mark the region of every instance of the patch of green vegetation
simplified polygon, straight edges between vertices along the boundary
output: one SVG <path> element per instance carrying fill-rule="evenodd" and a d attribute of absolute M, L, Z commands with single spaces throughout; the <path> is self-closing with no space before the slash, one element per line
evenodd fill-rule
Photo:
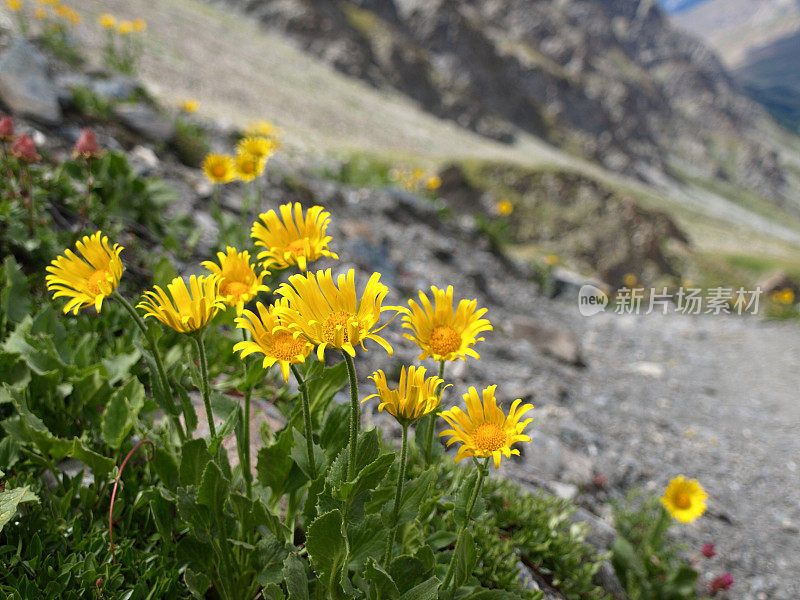
<path fill-rule="evenodd" d="M 359 152 L 352 154 L 333 168 L 326 168 L 322 174 L 325 177 L 349 185 L 367 187 L 382 187 L 394 183 L 391 174 L 394 165 L 391 159 L 373 154 Z"/>
<path fill-rule="evenodd" d="M 200 166 L 204 158 L 210 152 L 210 143 L 206 131 L 199 125 L 183 118 L 178 118 L 175 122 L 175 134 L 171 143 L 174 150 L 183 164 L 196 168 Z"/>
<path fill-rule="evenodd" d="M 79 113 L 96 120 L 109 120 L 113 115 L 113 110 L 116 103 L 109 99 L 101 97 L 85 86 L 76 86 L 72 88 L 72 101 Z"/>

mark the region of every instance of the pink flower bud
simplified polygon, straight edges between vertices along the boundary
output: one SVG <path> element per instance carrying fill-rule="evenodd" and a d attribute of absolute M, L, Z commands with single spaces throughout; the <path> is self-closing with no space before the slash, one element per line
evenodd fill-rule
<path fill-rule="evenodd" d="M 102 153 L 94 132 L 89 128 L 84 128 L 79 138 L 75 144 L 72 152 L 73 158 L 84 158 L 86 159 L 99 157 Z"/>
<path fill-rule="evenodd" d="M 5 141 L 9 141 L 13 140 L 15 135 L 14 130 L 14 124 L 12 116 L 5 116 L 0 119 L 0 140 Z"/>
<path fill-rule="evenodd" d="M 20 160 L 26 162 L 35 162 L 41 159 L 36 150 L 35 144 L 30 136 L 24 134 L 17 137 L 11 147 L 11 153 Z"/>
<path fill-rule="evenodd" d="M 712 558 L 716 556 L 716 552 L 714 544 L 710 542 L 706 542 L 708 543 L 704 543 L 701 549 L 701 553 L 707 558 Z"/>
<path fill-rule="evenodd" d="M 734 580 L 731 574 L 726 572 L 719 576 L 714 579 L 711 583 L 710 590 L 710 594 L 713 595 L 720 591 L 726 591 L 730 589 L 734 584 Z"/>

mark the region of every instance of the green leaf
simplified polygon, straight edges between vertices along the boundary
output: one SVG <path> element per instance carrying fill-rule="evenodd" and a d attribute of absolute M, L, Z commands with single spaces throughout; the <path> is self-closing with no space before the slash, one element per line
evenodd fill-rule
<path fill-rule="evenodd" d="M 88 466 L 96 476 L 100 477 L 106 475 L 115 467 L 115 463 L 111 458 L 105 457 L 94 451 L 86 447 L 82 441 L 75 437 L 72 441 L 71 450 L 68 451 L 68 455 L 82 462 Z"/>
<path fill-rule="evenodd" d="M 322 417 L 326 414 L 330 403 L 336 393 L 342 390 L 348 382 L 347 364 L 343 361 L 332 367 L 324 367 L 321 372 L 312 374 L 310 379 L 307 370 L 306 377 L 306 383 L 309 393 L 310 411 L 314 427 L 318 427 L 322 421 Z M 313 367 L 321 364 L 314 362 Z"/>
<path fill-rule="evenodd" d="M 289 600 L 309 600 L 308 587 L 308 577 L 302 561 L 293 553 L 288 555 L 284 562 L 283 575 L 289 595 Z"/>
<path fill-rule="evenodd" d="M 26 278 L 19 267 L 13 256 L 7 256 L 4 261 L 3 266 L 5 277 L 5 283 L 0 294 L 0 307 L 10 323 L 19 323 L 31 312 L 31 297 Z"/>
<path fill-rule="evenodd" d="M 341 512 L 337 509 L 322 515 L 309 525 L 307 535 L 306 547 L 313 568 L 332 599 L 336 600 L 345 598 L 342 582 L 345 575 L 343 572 L 347 563 L 347 544 Z"/>
<path fill-rule="evenodd" d="M 216 516 L 218 523 L 222 521 L 222 517 L 230 489 L 230 481 L 226 478 L 217 464 L 213 460 L 208 462 L 203 472 L 201 483 L 198 491 L 197 500 L 198 504 L 208 507 L 212 513 Z"/>
<path fill-rule="evenodd" d="M 437 600 L 440 581 L 434 576 L 419 584 L 406 592 L 401 596 L 400 600 Z"/>
<path fill-rule="evenodd" d="M 141 359 L 141 354 L 138 350 L 134 349 L 130 354 L 118 354 L 111 357 L 102 359 L 102 363 L 106 370 L 107 376 L 107 383 L 112 386 L 129 376 L 131 368 Z"/>
<path fill-rule="evenodd" d="M 423 582 L 431 576 L 433 572 L 433 564 L 430 560 L 423 561 L 421 557 L 405 554 L 397 557 L 393 560 L 389 568 L 389 573 L 398 586 L 401 593 L 405 593 L 421 582 Z"/>
<path fill-rule="evenodd" d="M 275 583 L 271 583 L 262 589 L 261 595 L 265 600 L 286 600 L 286 597 L 279 586 Z"/>
<path fill-rule="evenodd" d="M 465 584 L 471 575 L 477 559 L 477 552 L 472 534 L 468 528 L 464 528 L 460 534 L 454 551 L 455 555 L 455 564 L 453 580 L 453 584 L 456 589 Z"/>
<path fill-rule="evenodd" d="M 459 527 L 467 525 L 471 519 L 475 518 L 476 515 L 480 514 L 480 496 L 475 502 L 469 519 L 466 515 L 466 508 L 469 502 L 469 499 L 477 483 L 479 473 L 474 469 L 467 477 L 457 492 L 455 500 L 455 506 L 453 515 L 455 524 Z"/>
<path fill-rule="evenodd" d="M 16 513 L 19 504 L 27 502 L 38 502 L 38 497 L 30 491 L 28 486 L 24 486 L 18 488 L 8 489 L 0 493 L 0 531 L 2 531 L 3 527 L 11 520 Z"/>
<path fill-rule="evenodd" d="M 203 573 L 187 568 L 184 578 L 187 587 L 194 597 L 200 600 L 204 599 L 207 591 L 211 585 L 210 579 Z"/>
<path fill-rule="evenodd" d="M 194 439 L 186 442 L 182 447 L 179 476 L 179 483 L 181 486 L 200 485 L 202 475 L 208 462 L 211 460 L 211 456 L 207 449 L 205 439 Z"/>
<path fill-rule="evenodd" d="M 414 519 L 419 515 L 419 509 L 421 505 L 429 496 L 429 492 L 436 481 L 437 475 L 433 469 L 429 469 L 424 472 L 418 477 L 406 483 L 403 492 L 401 503 L 400 512 L 398 516 L 398 525 Z"/>
<path fill-rule="evenodd" d="M 136 378 L 132 378 L 113 393 L 109 402 L 103 414 L 101 426 L 102 435 L 105 440 L 113 449 L 118 450 L 138 419 L 139 413 L 144 406 L 145 394 L 143 386 Z"/>
<path fill-rule="evenodd" d="M 294 442 L 291 453 L 291 457 L 308 479 L 311 479 L 311 473 L 310 466 L 308 462 L 308 454 L 305 437 L 301 432 L 296 429 L 292 428 Z M 325 455 L 321 448 L 317 445 L 313 443 L 313 451 L 316 470 L 317 474 L 323 472 L 325 467 Z"/>
<path fill-rule="evenodd" d="M 209 451 L 212 455 L 216 454 L 217 450 L 224 440 L 232 434 L 237 425 L 240 415 L 238 404 L 234 404 L 230 408 L 223 424 L 217 431 L 217 435 L 210 441 L 209 447 Z M 216 403 L 218 407 L 221 403 Z M 214 395 L 221 396 L 219 393 Z M 224 405 L 229 406 L 227 402 Z"/>
<path fill-rule="evenodd" d="M 264 486 L 271 488 L 274 497 L 279 497 L 302 485 L 302 473 L 300 482 L 292 470 L 299 471 L 291 457 L 291 451 L 294 441 L 293 431 L 287 428 L 280 433 L 275 443 L 259 450 L 257 461 L 257 470 L 259 482 Z"/>
<path fill-rule="evenodd" d="M 389 574 L 376 562 L 374 558 L 368 558 L 363 576 L 365 580 L 369 582 L 376 593 L 369 596 L 370 600 L 374 599 L 395 600 L 401 596 L 397 586 Z"/>
<path fill-rule="evenodd" d="M 185 422 L 187 437 L 191 437 L 198 425 L 198 418 L 195 408 L 190 399 L 187 392 L 183 386 L 178 384 L 179 385 L 173 385 L 173 389 L 177 390 L 180 403 Z"/>
<path fill-rule="evenodd" d="M 333 490 L 333 494 L 336 499 L 344 501 L 348 501 L 362 493 L 374 489 L 379 485 L 394 462 L 395 458 L 394 453 L 386 453 L 378 457 L 372 462 L 364 466 L 358 473 L 352 482 L 345 482 Z"/>
<path fill-rule="evenodd" d="M 349 436 L 349 405 L 343 404 L 333 406 L 325 418 L 322 429 L 320 433 L 320 444 L 330 459 L 336 456 L 344 449 L 348 442 Z"/>

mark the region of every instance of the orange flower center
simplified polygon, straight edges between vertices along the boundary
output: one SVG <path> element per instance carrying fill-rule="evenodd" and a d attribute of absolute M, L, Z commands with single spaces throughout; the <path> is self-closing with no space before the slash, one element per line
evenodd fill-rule
<path fill-rule="evenodd" d="M 506 444 L 506 435 L 503 429 L 495 423 L 483 423 L 476 428 L 473 436 L 475 445 L 478 449 L 491 452 L 502 449 Z"/>
<path fill-rule="evenodd" d="M 106 270 L 101 269 L 96 271 L 87 279 L 87 288 L 92 294 L 97 295 L 103 293 L 100 287 L 101 283 L 106 281 L 110 273 Z"/>
<path fill-rule="evenodd" d="M 217 178 L 223 178 L 227 172 L 223 164 L 219 164 L 215 165 L 211 168 L 212 175 Z"/>
<path fill-rule="evenodd" d="M 243 161 L 240 165 L 240 169 L 243 173 L 247 174 L 251 174 L 255 172 L 255 165 L 254 161 Z"/>
<path fill-rule="evenodd" d="M 354 317 L 354 316 L 346 312 L 338 312 L 330 315 L 323 324 L 322 331 L 324 341 L 333 344 L 335 344 L 337 328 L 342 327 L 344 331 L 343 343 L 349 343 L 348 325 Z"/>
<path fill-rule="evenodd" d="M 294 338 L 292 334 L 284 332 L 278 334 L 273 337 L 270 344 L 270 348 L 272 356 L 280 361 L 291 361 L 297 356 L 302 354 L 306 343 L 303 340 Z"/>
<path fill-rule="evenodd" d="M 691 499 L 688 493 L 684 492 L 678 492 L 675 497 L 675 505 L 680 509 L 688 509 L 691 505 Z"/>
<path fill-rule="evenodd" d="M 431 333 L 429 340 L 429 344 L 435 355 L 443 356 L 449 354 L 458 350 L 461 345 L 461 335 L 453 328 L 449 326 L 436 326 Z"/>
<path fill-rule="evenodd" d="M 286 245 L 286 252 L 289 252 L 296 256 L 300 256 L 305 255 L 305 239 L 301 238 L 294 241 Z"/>
<path fill-rule="evenodd" d="M 249 286 L 247 284 L 240 281 L 231 281 L 223 284 L 220 290 L 222 296 L 231 296 L 237 299 L 241 296 L 246 294 L 249 290 Z"/>

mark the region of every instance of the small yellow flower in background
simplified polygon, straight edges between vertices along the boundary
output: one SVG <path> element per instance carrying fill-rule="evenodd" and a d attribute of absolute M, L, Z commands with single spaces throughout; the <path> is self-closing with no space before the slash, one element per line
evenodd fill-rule
<path fill-rule="evenodd" d="M 179 110 L 188 114 L 192 114 L 198 111 L 199 105 L 199 101 L 192 99 L 184 99 L 179 102 L 178 106 Z"/>
<path fill-rule="evenodd" d="M 78 12 L 72 8 L 68 6 L 64 5 L 56 5 L 56 11 L 57 15 L 63 18 L 68 21 L 73 25 L 77 25 L 81 22 L 82 18 Z"/>
<path fill-rule="evenodd" d="M 7 9 L 13 12 L 17 12 L 22 10 L 23 4 L 21 0 L 6 0 L 5 5 Z"/>
<path fill-rule="evenodd" d="M 247 136 L 239 141 L 237 145 L 237 151 L 241 154 L 248 154 L 257 158 L 262 161 L 266 161 L 275 151 L 275 146 L 272 140 L 262 136 Z"/>
<path fill-rule="evenodd" d="M 33 12 L 33 17 L 37 20 L 45 20 L 48 16 L 46 8 L 42 7 L 36 7 Z"/>
<path fill-rule="evenodd" d="M 428 177 L 425 186 L 428 191 L 435 191 L 440 188 L 442 183 L 441 179 L 438 175 L 435 175 Z"/>
<path fill-rule="evenodd" d="M 99 25 L 104 29 L 108 30 L 112 30 L 116 28 L 117 23 L 116 18 L 112 15 L 107 13 L 101 15 L 98 19 Z"/>
<path fill-rule="evenodd" d="M 219 296 L 219 277 L 215 275 L 199 276 L 191 275 L 188 286 L 182 277 L 176 277 L 167 286 L 168 296 L 159 285 L 154 286 L 154 291 L 146 291 L 137 307 L 143 310 L 145 318 L 153 317 L 177 332 L 190 333 L 203 329 L 216 315 L 220 309 L 225 310 L 224 300 Z"/>
<path fill-rule="evenodd" d="M 214 275 L 219 276 L 219 296 L 226 305 L 236 308 L 237 315 L 241 315 L 244 305 L 255 297 L 260 292 L 270 292 L 269 287 L 263 285 L 263 278 L 268 273 L 263 271 L 257 275 L 250 263 L 250 256 L 247 251 L 239 252 L 233 247 L 228 246 L 225 253 L 217 252 L 219 264 L 211 261 L 205 261 L 200 264 Z"/>
<path fill-rule="evenodd" d="M 256 245 L 267 249 L 258 253 L 258 258 L 266 270 L 272 267 L 283 269 L 296 265 L 304 272 L 307 268 L 308 264 L 324 256 L 338 260 L 338 255 L 329 250 L 328 245 L 332 238 L 325 234 L 331 215 L 320 206 L 315 206 L 309 209 L 304 218 L 301 203 L 287 203 L 279 207 L 280 216 L 273 210 L 261 214 L 252 227 L 251 235 Z"/>
<path fill-rule="evenodd" d="M 419 182 L 423 180 L 425 177 L 425 170 L 420 168 L 415 168 L 411 173 L 411 177 L 415 182 Z"/>
<path fill-rule="evenodd" d="M 234 159 L 234 169 L 237 178 L 246 183 L 253 180 L 262 174 L 264 170 L 265 162 L 253 155 L 239 152 Z"/>
<path fill-rule="evenodd" d="M 634 288 L 638 283 L 638 278 L 632 273 L 628 273 L 623 276 L 622 281 L 624 286 L 628 288 Z"/>
<path fill-rule="evenodd" d="M 779 292 L 779 299 L 781 303 L 786 304 L 793 304 L 795 300 L 795 294 L 793 290 L 789 288 L 785 288 Z"/>
<path fill-rule="evenodd" d="M 508 199 L 504 199 L 497 202 L 495 206 L 495 210 L 497 214 L 504 217 L 509 215 L 513 213 L 514 207 L 512 203 Z"/>
<path fill-rule="evenodd" d="M 267 120 L 257 120 L 252 122 L 245 128 L 245 136 L 258 136 L 270 138 L 274 138 L 278 136 L 280 132 L 273 123 Z"/>
<path fill-rule="evenodd" d="M 530 442 L 531 438 L 523 433 L 524 429 L 532 421 L 531 417 L 521 422 L 522 416 L 534 407 L 530 404 L 519 405 L 523 402 L 519 399 L 514 401 L 507 416 L 498 408 L 495 396 L 496 384 L 483 390 L 482 400 L 474 386 L 462 396 L 468 409 L 466 414 L 457 406 L 440 414 L 452 428 L 441 432 L 439 436 L 452 436 L 447 443 L 448 447 L 456 441 L 462 444 L 455 458 L 456 463 L 467 457 L 485 458 L 492 456 L 495 468 L 499 468 L 502 456 L 509 458 L 513 455 L 519 455 L 519 450 L 510 447 L 517 442 Z"/>
<path fill-rule="evenodd" d="M 117 29 L 118 33 L 122 35 L 127 35 L 131 34 L 134 30 L 134 26 L 133 22 L 129 21 L 122 21 L 118 23 Z"/>
<path fill-rule="evenodd" d="M 696 479 L 686 480 L 682 474 L 671 480 L 661 499 L 661 503 L 665 507 L 672 517 L 683 523 L 689 523 L 697 519 L 705 512 L 707 495 Z"/>
<path fill-rule="evenodd" d="M 252 341 L 248 340 L 237 343 L 233 348 L 233 352 L 239 352 L 242 359 L 253 353 L 260 353 L 264 355 L 263 368 L 267 369 L 277 362 L 280 366 L 284 381 L 288 381 L 291 365 L 303 362 L 313 349 L 313 345 L 306 340 L 293 334 L 275 315 L 274 306 L 286 306 L 286 300 L 281 300 L 268 310 L 260 301 L 257 305 L 258 315 L 249 310 L 245 310 L 242 316 L 235 320 L 237 327 L 249 331 L 252 337 Z"/>
<path fill-rule="evenodd" d="M 66 313 L 72 310 L 75 315 L 81 307 L 93 306 L 100 313 L 103 300 L 117 289 L 124 267 L 119 256 L 123 248 L 115 243 L 113 248 L 109 246 L 108 238 L 99 231 L 90 236 L 85 236 L 75 244 L 81 258 L 68 248 L 63 255 L 55 258 L 46 269 L 49 273 L 46 277 L 47 287 L 53 294 L 53 298 L 64 297 L 71 298 L 62 311 Z"/>
<path fill-rule="evenodd" d="M 559 258 L 557 255 L 553 254 L 548 254 L 545 258 L 545 264 L 550 267 L 553 267 L 559 264 Z"/>
<path fill-rule="evenodd" d="M 406 372 L 406 366 L 402 367 L 397 389 L 389 389 L 385 373 L 381 370 L 376 371 L 370 377 L 375 383 L 377 393 L 366 397 L 362 403 L 374 397 L 379 398 L 378 412 L 382 412 L 384 408 L 403 425 L 412 423 L 421 417 L 434 411 L 438 407 L 441 391 L 440 387 L 445 381 L 437 376 L 425 377 L 427 370 L 423 367 L 410 366 Z"/>
<path fill-rule="evenodd" d="M 147 24 L 145 20 L 140 18 L 138 18 L 133 21 L 133 30 L 136 32 L 144 32 L 147 28 Z"/>
<path fill-rule="evenodd" d="M 401 307 L 381 306 L 389 288 L 380 283 L 380 273 L 375 273 L 370 277 L 360 299 L 356 293 L 354 268 L 349 270 L 346 275 L 341 274 L 334 283 L 330 269 L 316 273 L 296 274 L 289 278 L 289 283 L 284 283 L 277 289 L 277 293 L 288 300 L 288 307 L 277 307 L 276 314 L 294 332 L 298 332 L 307 340 L 317 346 L 317 354 L 320 361 L 324 360 L 324 350 L 329 347 L 342 350 L 355 357 L 355 347 L 359 344 L 364 351 L 364 340 L 372 339 L 392 355 L 393 351 L 388 342 L 376 333 L 386 325 L 376 328 L 382 312 L 390 310 L 401 312 Z"/>
<path fill-rule="evenodd" d="M 209 181 L 215 184 L 222 184 L 230 182 L 234 180 L 236 174 L 232 158 L 228 155 L 208 154 L 204 159 L 202 167 L 205 174 Z"/>
<path fill-rule="evenodd" d="M 489 320 L 480 318 L 488 311 L 484 308 L 477 309 L 477 300 L 460 300 L 456 309 L 453 308 L 453 287 L 449 286 L 445 291 L 432 286 L 433 305 L 423 291 L 419 292 L 419 304 L 412 299 L 408 301 L 410 308 L 403 317 L 403 327 L 412 332 L 404 334 L 406 338 L 416 343 L 422 350 L 418 360 L 423 360 L 429 356 L 438 361 L 466 360 L 466 355 L 477 359 L 481 358 L 471 347 L 478 341 L 483 341 L 483 337 L 477 337 L 481 332 L 493 330 Z"/>

